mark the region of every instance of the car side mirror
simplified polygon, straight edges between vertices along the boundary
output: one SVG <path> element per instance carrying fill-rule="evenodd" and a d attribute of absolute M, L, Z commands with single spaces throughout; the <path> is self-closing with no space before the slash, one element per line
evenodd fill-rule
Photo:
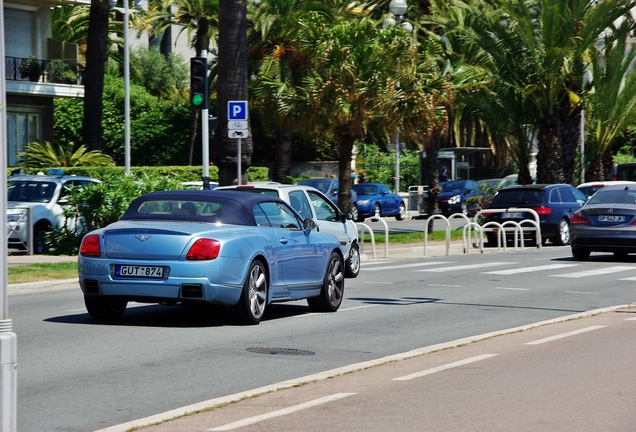
<path fill-rule="evenodd" d="M 314 220 L 309 218 L 305 218 L 303 222 L 304 230 L 307 231 L 311 231 L 315 229 L 316 228 L 316 224 Z"/>
<path fill-rule="evenodd" d="M 348 211 L 343 215 L 345 216 L 345 220 L 354 220 L 354 217 L 353 212 L 349 211 Z"/>

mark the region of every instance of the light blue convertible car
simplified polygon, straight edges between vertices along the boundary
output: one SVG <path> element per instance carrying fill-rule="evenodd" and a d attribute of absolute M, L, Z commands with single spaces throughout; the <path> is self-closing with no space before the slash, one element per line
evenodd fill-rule
<path fill-rule="evenodd" d="M 228 191 L 197 190 L 152 192 L 134 200 L 119 221 L 89 233 L 83 238 L 78 259 L 79 280 L 89 314 L 95 318 L 115 318 L 122 315 L 129 301 L 168 304 L 215 304 L 233 307 L 245 323 L 256 324 L 260 322 L 269 303 L 306 299 L 312 311 L 334 312 L 340 307 L 344 292 L 344 275 L 343 254 L 337 239 L 332 235 L 318 232 L 312 219 L 303 219 L 281 199 L 272 196 Z"/>

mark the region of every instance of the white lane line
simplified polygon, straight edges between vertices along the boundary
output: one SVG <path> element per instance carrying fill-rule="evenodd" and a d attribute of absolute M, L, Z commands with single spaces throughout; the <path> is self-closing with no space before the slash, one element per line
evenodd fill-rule
<path fill-rule="evenodd" d="M 345 398 L 357 394 L 355 393 L 339 393 L 317 399 L 293 406 L 275 411 L 266 414 L 255 416 L 217 427 L 207 429 L 206 432 L 227 431 L 250 425 L 274 418 L 283 416 L 302 410 L 311 408 Z"/>
<path fill-rule="evenodd" d="M 592 326 L 573 331 L 560 334 L 545 338 L 526 343 L 524 345 L 537 345 L 549 342 L 576 335 L 596 330 L 606 327 L 602 325 L 598 325 L 596 326 Z"/>
<path fill-rule="evenodd" d="M 506 275 L 510 275 L 524 273 L 543 271 L 571 267 L 579 265 L 577 264 L 552 264 L 548 265 L 516 268 L 512 269 L 484 272 L 483 273 L 487 274 Z"/>
<path fill-rule="evenodd" d="M 496 287 L 493 289 L 500 290 L 505 290 L 522 291 L 528 291 L 531 289 L 523 288 L 505 287 Z"/>
<path fill-rule="evenodd" d="M 438 268 L 428 269 L 424 269 L 414 270 L 417 272 L 448 272 L 460 270 L 481 269 L 481 268 L 492 267 L 503 265 L 510 265 L 519 264 L 516 262 L 487 262 L 489 263 L 484 263 L 468 265 L 464 265 L 444 267 Z"/>
<path fill-rule="evenodd" d="M 625 320 L 632 321 L 636 321 L 636 317 L 632 317 L 634 318 L 628 318 Z"/>
<path fill-rule="evenodd" d="M 496 356 L 499 354 L 484 354 L 477 356 L 473 357 L 462 360 L 444 365 L 443 365 L 400 377 L 394 378 L 393 381 L 403 381 L 410 380 L 454 368 L 473 363 L 491 358 Z"/>
<path fill-rule="evenodd" d="M 629 277 L 625 278 L 620 278 L 617 280 L 626 281 L 636 281 L 636 277 Z"/>
<path fill-rule="evenodd" d="M 392 269 L 407 268 L 427 266 L 446 264 L 451 264 L 454 262 L 432 261 L 425 262 L 408 264 L 394 265 L 377 267 L 365 269 L 365 271 L 374 271 Z"/>
<path fill-rule="evenodd" d="M 460 288 L 461 286 L 461 285 L 443 284 L 428 284 L 428 286 L 433 287 L 447 287 Z"/>
<path fill-rule="evenodd" d="M 584 271 L 555 275 L 550 276 L 554 277 L 577 278 L 608 274 L 618 272 L 632 270 L 636 270 L 636 268 L 632 266 L 611 266 L 613 267 L 602 268 Z"/>
<path fill-rule="evenodd" d="M 365 281 L 364 284 L 371 284 L 388 285 L 393 285 L 397 284 L 395 282 L 387 281 Z"/>
<path fill-rule="evenodd" d="M 565 293 L 572 294 L 579 294 L 596 295 L 600 295 L 600 293 L 598 292 L 591 292 L 573 291 L 565 291 Z"/>

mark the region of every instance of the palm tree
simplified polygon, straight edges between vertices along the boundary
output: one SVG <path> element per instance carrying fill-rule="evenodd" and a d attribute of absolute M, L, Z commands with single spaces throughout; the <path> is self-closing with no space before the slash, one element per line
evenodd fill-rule
<path fill-rule="evenodd" d="M 49 142 L 41 142 L 35 141 L 29 143 L 21 154 L 22 160 L 21 165 L 27 167 L 41 168 L 54 167 L 89 166 L 114 166 L 115 162 L 111 157 L 95 150 L 89 152 L 84 144 L 76 148 L 72 142 L 67 145 L 54 145 Z"/>
<path fill-rule="evenodd" d="M 572 182 L 576 158 L 576 148 L 582 103 L 582 81 L 585 70 L 583 59 L 600 36 L 612 28 L 614 21 L 626 15 L 636 4 L 633 0 L 621 0 L 609 2 L 591 2 L 587 0 L 576 0 L 557 2 L 550 0 L 521 1 L 517 0 L 488 0 L 474 1 L 469 5 L 459 0 L 452 0 L 447 2 L 448 9 L 460 8 L 465 19 L 466 27 L 448 26 L 443 30 L 456 34 L 451 40 L 462 41 L 453 47 L 459 51 L 466 49 L 473 53 L 471 61 L 477 62 L 490 70 L 498 88 L 517 97 L 497 96 L 501 103 L 520 103 L 518 96 L 523 96 L 522 106 L 526 106 L 526 99 L 533 107 L 519 124 L 536 129 L 539 151 L 537 157 L 537 182 Z M 502 106 L 501 115 L 507 115 L 515 110 L 513 106 Z"/>
<path fill-rule="evenodd" d="M 585 156 L 589 161 L 585 176 L 587 181 L 604 180 L 611 174 L 612 166 L 605 166 L 606 156 L 615 140 L 630 126 L 636 122 L 636 74 L 632 68 L 633 62 L 636 57 L 636 50 L 626 48 L 626 40 L 631 28 L 632 24 L 626 21 L 617 31 L 623 35 L 613 43 L 609 41 L 602 44 L 602 48 L 594 48 L 594 53 L 591 57 L 592 61 L 590 86 L 593 90 L 586 93 L 585 100 L 586 114 L 589 118 L 585 144 Z"/>
<path fill-rule="evenodd" d="M 299 105 L 295 103 L 298 99 L 297 95 L 303 79 L 309 72 L 312 62 L 307 51 L 300 50 L 298 37 L 303 17 L 310 12 L 318 12 L 330 20 L 336 9 L 334 4 L 322 1 L 280 0 L 266 0 L 258 5 L 253 14 L 253 29 L 250 42 L 251 60 L 260 62 L 259 74 L 252 87 L 255 104 L 259 106 L 265 121 L 275 125 L 277 141 L 273 178 L 276 181 L 281 181 L 289 175 L 293 132 L 304 126 L 303 113 L 299 112 Z"/>
<path fill-rule="evenodd" d="M 90 150 L 100 150 L 102 146 L 102 107 L 105 65 L 108 57 L 108 40 L 110 5 L 109 0 L 91 0 L 87 40 L 86 64 L 84 86 L 85 87 L 83 129 L 84 141 Z"/>
<path fill-rule="evenodd" d="M 313 121 L 323 134 L 334 140 L 339 150 L 339 208 L 349 208 L 351 201 L 351 161 L 354 142 L 364 137 L 373 128 L 380 129 L 380 134 L 386 136 L 400 124 L 402 113 L 396 109 L 403 94 L 396 86 L 396 62 L 414 44 L 413 39 L 399 28 L 382 31 L 373 20 L 365 17 L 343 20 L 333 24 L 327 23 L 317 14 L 312 14 L 303 23 L 303 48 L 311 52 L 316 62 L 313 71 L 305 80 L 303 95 L 309 111 L 314 112 Z"/>

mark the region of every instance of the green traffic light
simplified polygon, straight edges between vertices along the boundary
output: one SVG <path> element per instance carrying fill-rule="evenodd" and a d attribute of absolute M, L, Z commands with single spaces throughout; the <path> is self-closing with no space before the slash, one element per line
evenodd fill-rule
<path fill-rule="evenodd" d="M 204 100 L 203 96 L 200 94 L 194 94 L 192 97 L 191 101 L 194 106 L 199 106 L 203 104 Z"/>

